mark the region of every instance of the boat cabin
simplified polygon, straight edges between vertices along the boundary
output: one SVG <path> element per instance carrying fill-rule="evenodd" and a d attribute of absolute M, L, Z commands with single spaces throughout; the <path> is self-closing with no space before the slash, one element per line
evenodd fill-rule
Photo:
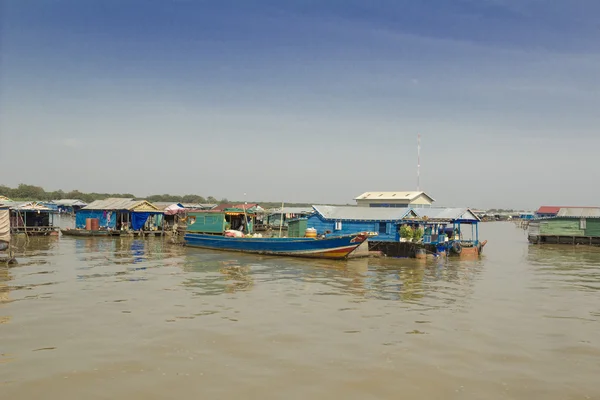
<path fill-rule="evenodd" d="M 237 230 L 246 233 L 251 233 L 256 222 L 256 212 L 253 210 L 247 210 L 239 208 L 226 208 L 222 210 L 206 210 L 188 211 L 185 220 L 187 227 L 186 231 L 192 233 L 221 234 L 228 230 Z"/>

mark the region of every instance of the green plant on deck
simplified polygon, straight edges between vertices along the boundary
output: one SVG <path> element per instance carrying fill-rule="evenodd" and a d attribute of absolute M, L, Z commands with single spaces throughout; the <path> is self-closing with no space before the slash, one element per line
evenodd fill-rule
<path fill-rule="evenodd" d="M 423 228 L 419 227 L 415 229 L 413 233 L 413 240 L 416 241 L 420 241 L 424 234 L 424 232 Z"/>
<path fill-rule="evenodd" d="M 400 228 L 400 237 L 407 240 L 411 240 L 413 237 L 413 233 L 414 235 L 413 229 L 408 225 L 402 225 Z"/>

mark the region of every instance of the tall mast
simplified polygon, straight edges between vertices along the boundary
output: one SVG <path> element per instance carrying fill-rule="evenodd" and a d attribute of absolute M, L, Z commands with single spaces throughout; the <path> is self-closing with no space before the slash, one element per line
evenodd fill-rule
<path fill-rule="evenodd" d="M 418 155 L 417 164 L 417 191 L 420 191 L 420 140 L 421 136 L 419 132 L 418 136 L 417 151 Z"/>

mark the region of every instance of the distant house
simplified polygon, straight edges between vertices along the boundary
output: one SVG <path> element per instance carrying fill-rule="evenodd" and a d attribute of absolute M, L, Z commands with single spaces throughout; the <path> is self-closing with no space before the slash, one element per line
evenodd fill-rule
<path fill-rule="evenodd" d="M 65 213 L 74 213 L 88 204 L 82 200 L 76 199 L 62 199 L 60 200 L 54 200 L 52 201 L 57 207 L 58 212 Z"/>
<path fill-rule="evenodd" d="M 324 234 L 329 233 L 335 235 L 349 234 L 364 231 L 377 233 L 377 236 L 371 239 L 373 241 L 399 241 L 399 235 L 398 226 L 402 220 L 418 217 L 413 209 L 381 208 L 371 208 L 347 206 L 329 206 L 313 205 L 314 213 L 306 217 L 306 227 L 317 229 L 317 234 Z M 300 235 L 304 235 L 304 232 L 299 232 Z M 290 231 L 295 231 L 291 226 Z"/>
<path fill-rule="evenodd" d="M 280 207 L 267 210 L 267 215 L 264 224 L 271 227 L 277 227 L 281 226 L 287 228 L 289 220 L 307 216 L 315 212 L 312 207 Z"/>
<path fill-rule="evenodd" d="M 545 218 L 556 217 L 559 213 L 561 209 L 584 209 L 589 208 L 594 209 L 598 207 L 590 207 L 568 206 L 541 206 L 535 213 L 535 218 Z"/>
<path fill-rule="evenodd" d="M 411 191 L 409 192 L 366 192 L 355 198 L 358 206 L 363 207 L 367 207 L 406 208 L 410 207 L 415 208 L 426 207 L 430 207 L 435 200 L 430 196 L 424 192 L 420 191 Z"/>
<path fill-rule="evenodd" d="M 555 217 L 558 213 L 561 207 L 559 206 L 542 206 L 535 212 L 535 216 L 538 218 L 542 218 Z"/>
<path fill-rule="evenodd" d="M 236 209 L 245 210 L 248 212 L 262 212 L 265 210 L 256 203 L 241 203 L 237 204 L 227 203 L 223 203 L 209 209 L 216 211 L 222 211 L 226 209 Z"/>

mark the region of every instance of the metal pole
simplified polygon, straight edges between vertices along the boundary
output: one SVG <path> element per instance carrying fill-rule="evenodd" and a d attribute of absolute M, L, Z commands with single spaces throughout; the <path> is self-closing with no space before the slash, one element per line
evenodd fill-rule
<path fill-rule="evenodd" d="M 417 173 L 417 191 L 420 191 L 420 138 L 421 136 L 419 132 L 418 137 L 418 144 L 417 148 L 418 152 Z"/>

